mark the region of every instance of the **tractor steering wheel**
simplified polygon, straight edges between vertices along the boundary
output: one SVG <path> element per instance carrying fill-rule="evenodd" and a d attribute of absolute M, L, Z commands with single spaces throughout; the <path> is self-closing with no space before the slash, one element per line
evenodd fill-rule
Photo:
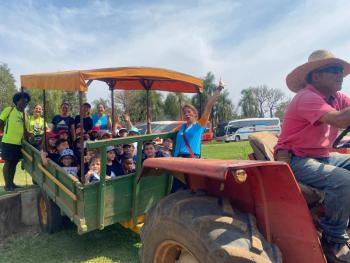
<path fill-rule="evenodd" d="M 337 149 L 344 148 L 350 148 L 350 140 L 348 140 L 344 142 L 340 143 L 342 139 L 343 139 L 345 135 L 350 132 L 350 126 L 343 131 L 341 133 L 336 139 L 333 144 L 333 148 Z"/>

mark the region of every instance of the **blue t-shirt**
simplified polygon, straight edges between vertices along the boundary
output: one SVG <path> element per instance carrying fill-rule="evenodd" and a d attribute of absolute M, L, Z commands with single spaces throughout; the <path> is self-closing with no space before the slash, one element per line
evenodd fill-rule
<path fill-rule="evenodd" d="M 94 114 L 92 115 L 93 125 L 94 127 L 98 127 L 102 130 L 108 130 L 108 118 L 107 114 L 105 114 L 102 116 L 100 118 L 98 114 Z"/>
<path fill-rule="evenodd" d="M 185 135 L 190 146 L 190 147 L 194 154 L 199 155 L 200 155 L 201 151 L 201 142 L 202 136 L 205 130 L 205 127 L 202 127 L 198 122 L 188 127 L 185 123 L 182 127 L 181 127 L 177 134 L 176 141 L 174 156 L 176 157 L 180 154 L 190 154 L 186 146 L 185 142 L 183 138 L 183 134 L 185 131 Z"/>

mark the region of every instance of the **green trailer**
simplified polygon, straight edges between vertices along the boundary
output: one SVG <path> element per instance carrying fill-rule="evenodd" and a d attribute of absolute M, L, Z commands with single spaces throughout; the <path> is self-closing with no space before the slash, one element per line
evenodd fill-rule
<path fill-rule="evenodd" d="M 166 172 L 161 176 L 152 176 L 142 177 L 142 148 L 143 142 L 152 140 L 156 138 L 175 138 L 175 132 L 166 134 L 154 134 L 90 142 L 86 143 L 88 149 L 98 149 L 101 157 L 101 177 L 99 182 L 86 184 L 82 175 L 82 182 L 66 173 L 62 168 L 50 160 L 46 166 L 42 162 L 40 152 L 24 140 L 22 149 L 23 157 L 23 167 L 32 177 L 34 182 L 40 186 L 41 192 L 38 202 L 40 225 L 44 231 L 52 233 L 60 229 L 62 225 L 63 216 L 67 217 L 78 227 L 78 233 L 82 234 L 93 230 L 100 229 L 112 224 L 119 223 L 128 228 L 138 231 L 144 220 L 145 213 L 171 191 L 173 177 Z M 192 93 L 202 93 L 203 87 L 203 80 L 185 74 L 163 69 L 140 67 L 132 68 L 115 68 L 26 75 L 21 76 L 21 89 L 40 89 L 43 93 L 44 119 L 46 124 L 46 91 L 57 90 L 79 92 L 79 99 L 81 107 L 83 95 L 93 81 L 101 81 L 107 84 L 111 92 L 112 116 L 112 129 L 115 131 L 114 90 L 145 90 L 147 95 L 146 104 L 148 130 L 149 134 L 151 118 L 149 92 L 153 90 Z M 135 173 L 117 177 L 110 180 L 105 180 L 106 168 L 106 147 L 113 145 L 134 143 L 137 142 L 137 160 Z M 83 174 L 84 156 L 82 155 L 80 160 L 81 174 Z M 81 118 L 80 127 L 83 127 L 83 118 Z M 83 149 L 83 140 L 81 140 L 81 149 Z"/>
<path fill-rule="evenodd" d="M 116 177 L 109 180 L 104 179 L 106 171 L 101 169 L 101 180 L 95 183 L 83 184 L 77 179 L 69 175 L 60 167 L 50 160 L 47 166 L 42 165 L 40 152 L 28 143 L 23 141 L 23 167 L 32 177 L 34 182 L 40 186 L 42 192 L 38 200 L 40 223 L 43 230 L 51 233 L 59 230 L 62 224 L 62 216 L 66 216 L 77 226 L 79 235 L 81 234 L 117 223 L 137 231 L 142 223 L 144 216 L 148 209 L 155 205 L 165 196 L 169 194 L 172 184 L 172 176 L 167 174 L 163 176 L 157 176 L 141 177 L 142 144 L 146 141 L 152 140 L 156 138 L 174 138 L 174 133 L 167 134 L 147 135 L 141 136 L 100 141 L 88 143 L 87 147 L 90 149 L 99 149 L 101 156 L 101 167 L 106 167 L 106 147 L 110 145 L 114 145 L 137 142 L 138 148 L 138 155 L 135 173 Z"/>

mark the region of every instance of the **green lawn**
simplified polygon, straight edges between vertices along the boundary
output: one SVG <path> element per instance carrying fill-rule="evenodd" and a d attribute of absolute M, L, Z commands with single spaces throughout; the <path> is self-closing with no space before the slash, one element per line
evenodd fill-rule
<path fill-rule="evenodd" d="M 74 226 L 55 234 L 50 235 L 41 233 L 35 236 L 27 236 L 10 240 L 0 247 L 0 262 L 18 263 L 27 262 L 59 263 L 64 262 L 84 263 L 101 262 L 105 263 L 116 262 L 124 263 L 135 262 L 139 262 L 138 255 L 138 251 L 141 244 L 138 235 L 116 224 L 101 231 L 95 231 L 79 236 Z M 213 142 L 213 143 L 204 144 L 202 148 L 204 158 L 223 159 L 246 159 L 251 150 L 248 142 L 226 143 Z M 31 184 L 31 180 L 30 176 L 21 171 L 19 165 L 15 179 L 16 184 L 25 186 Z M 0 185 L 3 185 L 2 164 L 0 167 Z M 3 188 L 1 187 L 0 194 L 3 193 Z"/>
<path fill-rule="evenodd" d="M 32 185 L 32 180 L 30 175 L 24 171 L 21 170 L 21 164 L 18 164 L 15 177 L 15 184 L 20 185 L 18 186 L 28 187 Z M 1 164 L 0 167 L 0 196 L 6 194 L 3 187 L 2 186 L 4 185 L 3 170 L 3 164 Z"/>

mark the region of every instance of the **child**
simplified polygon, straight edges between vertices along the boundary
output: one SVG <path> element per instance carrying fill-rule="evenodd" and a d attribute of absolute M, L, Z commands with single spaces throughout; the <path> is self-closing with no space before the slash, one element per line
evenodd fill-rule
<path fill-rule="evenodd" d="M 132 158 L 135 163 L 136 163 L 137 159 L 137 155 L 133 155 L 134 149 L 134 148 L 133 144 L 124 144 L 123 147 L 123 155 L 122 159 L 128 158 Z"/>
<path fill-rule="evenodd" d="M 116 160 L 120 165 L 123 158 L 123 145 L 121 144 L 115 146 L 116 158 Z"/>
<path fill-rule="evenodd" d="M 53 152 L 57 152 L 56 145 L 57 138 L 57 134 L 51 132 L 47 132 L 46 134 L 46 138 L 47 142 L 46 149 L 48 153 Z"/>
<path fill-rule="evenodd" d="M 125 128 L 120 128 L 118 133 L 119 135 L 119 137 L 127 137 L 128 135 L 128 130 Z"/>
<path fill-rule="evenodd" d="M 100 181 L 101 165 L 100 157 L 96 156 L 94 157 L 92 157 L 89 164 L 89 169 L 85 176 L 85 183 L 97 182 Z M 106 173 L 106 180 L 111 179 L 111 176 L 108 176 Z"/>
<path fill-rule="evenodd" d="M 69 136 L 68 131 L 66 130 L 62 130 L 64 129 L 58 131 L 58 139 L 67 140 L 68 140 Z"/>
<path fill-rule="evenodd" d="M 156 157 L 156 153 L 155 148 L 153 142 L 145 142 L 143 148 L 144 156 L 144 160 L 150 158 L 154 158 Z"/>
<path fill-rule="evenodd" d="M 116 160 L 116 154 L 114 150 L 115 150 L 113 146 L 108 146 L 107 149 L 107 153 L 106 172 L 106 176 L 108 176 L 111 178 L 118 176 L 123 174 L 122 167 Z"/>
<path fill-rule="evenodd" d="M 100 179 L 100 169 L 101 167 L 100 158 L 96 156 L 92 158 L 91 159 L 89 163 L 89 171 L 86 173 L 85 178 L 85 183 L 98 182 Z"/>
<path fill-rule="evenodd" d="M 171 138 L 167 138 L 165 139 L 164 139 L 162 144 L 162 148 L 156 152 L 156 157 L 171 157 L 172 155 L 172 150 L 173 142 Z"/>
<path fill-rule="evenodd" d="M 90 140 L 95 141 L 98 137 L 98 133 L 100 130 L 100 128 L 98 127 L 93 127 L 91 130 L 90 135 L 89 133 L 90 137 Z"/>
<path fill-rule="evenodd" d="M 133 149 L 131 144 L 124 144 L 123 147 L 123 153 L 124 157 L 127 156 L 132 155 L 133 153 Z"/>
<path fill-rule="evenodd" d="M 73 151 L 70 149 L 64 149 L 61 153 L 59 160 L 60 164 L 61 167 L 69 174 L 75 177 L 77 177 L 78 172 L 78 168 L 75 163 L 75 157 Z"/>
<path fill-rule="evenodd" d="M 59 164 L 59 159 L 61 154 L 63 150 L 69 148 L 69 144 L 67 140 L 59 139 L 55 141 L 55 149 L 51 147 L 50 146 L 50 151 L 46 152 L 42 151 L 41 153 L 41 157 L 42 161 L 45 166 L 49 163 L 48 162 L 47 158 L 51 159 L 53 161 L 58 164 Z"/>
<path fill-rule="evenodd" d="M 112 138 L 112 134 L 107 131 L 100 131 L 99 135 L 99 139 L 102 140 L 110 139 Z"/>
<path fill-rule="evenodd" d="M 41 150 L 41 158 L 44 165 L 45 166 L 49 165 L 48 164 L 48 160 L 47 158 L 58 161 L 59 156 L 60 156 L 56 148 L 57 136 L 57 134 L 51 132 L 47 132 L 46 135 L 47 144 L 46 145 L 46 151 Z M 44 148 L 45 150 L 45 147 Z"/>
<path fill-rule="evenodd" d="M 126 174 L 134 173 L 135 171 L 135 165 L 132 158 L 131 157 L 123 159 L 122 164 L 123 175 L 128 175 Z"/>

